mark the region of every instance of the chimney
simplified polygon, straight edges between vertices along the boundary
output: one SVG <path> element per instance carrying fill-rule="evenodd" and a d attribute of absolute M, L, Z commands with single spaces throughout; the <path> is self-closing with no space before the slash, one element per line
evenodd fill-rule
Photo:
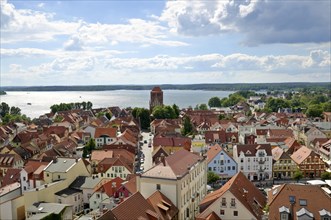
<path fill-rule="evenodd" d="M 164 153 L 161 153 L 160 158 L 161 156 L 161 161 L 165 167 L 166 165 L 165 157 Z"/>

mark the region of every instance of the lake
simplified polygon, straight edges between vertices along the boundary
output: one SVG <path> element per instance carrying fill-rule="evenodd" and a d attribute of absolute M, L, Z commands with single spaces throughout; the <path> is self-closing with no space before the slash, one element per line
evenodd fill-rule
<path fill-rule="evenodd" d="M 0 95 L 0 102 L 4 102 L 11 106 L 15 106 L 20 108 L 22 113 L 31 118 L 35 118 L 50 112 L 50 107 L 54 104 L 77 102 L 89 101 L 93 103 L 93 108 L 109 107 L 114 106 L 119 106 L 120 108 L 129 107 L 142 107 L 149 108 L 150 90 L 113 90 L 109 91 L 70 91 L 34 92 L 15 92 L 8 91 L 6 95 Z M 164 104 L 169 105 L 176 104 L 181 108 L 185 108 L 191 106 L 193 107 L 203 103 L 208 104 L 208 100 L 212 97 L 216 96 L 221 98 L 226 97 L 234 91 L 219 91 L 185 90 L 163 90 Z"/>

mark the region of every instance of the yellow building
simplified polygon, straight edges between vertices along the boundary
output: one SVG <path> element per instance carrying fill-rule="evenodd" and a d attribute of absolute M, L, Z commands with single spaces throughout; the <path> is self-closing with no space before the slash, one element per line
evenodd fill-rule
<path fill-rule="evenodd" d="M 183 149 L 165 158 L 161 158 L 161 162 L 141 175 L 137 180 L 138 189 L 145 198 L 147 198 L 152 195 L 155 191 L 159 191 L 172 201 L 172 203 L 179 209 L 178 218 L 181 219 L 193 219 L 198 212 L 198 205 L 205 196 L 206 195 L 207 175 L 207 166 L 205 157 L 199 156 Z"/>

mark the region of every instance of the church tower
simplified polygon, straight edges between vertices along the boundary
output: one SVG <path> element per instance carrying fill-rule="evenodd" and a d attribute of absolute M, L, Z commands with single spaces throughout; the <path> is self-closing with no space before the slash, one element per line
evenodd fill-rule
<path fill-rule="evenodd" d="M 153 109 L 156 106 L 163 106 L 163 92 L 160 87 L 155 87 L 151 90 L 150 97 L 150 104 L 149 102 L 150 108 L 151 113 Z"/>

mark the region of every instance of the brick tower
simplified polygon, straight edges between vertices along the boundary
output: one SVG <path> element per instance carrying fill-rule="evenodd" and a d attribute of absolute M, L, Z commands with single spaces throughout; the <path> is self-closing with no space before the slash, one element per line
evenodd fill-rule
<path fill-rule="evenodd" d="M 155 87 L 151 90 L 150 97 L 150 104 L 149 102 L 150 108 L 151 113 L 153 109 L 156 106 L 163 106 L 163 92 L 160 87 Z"/>

